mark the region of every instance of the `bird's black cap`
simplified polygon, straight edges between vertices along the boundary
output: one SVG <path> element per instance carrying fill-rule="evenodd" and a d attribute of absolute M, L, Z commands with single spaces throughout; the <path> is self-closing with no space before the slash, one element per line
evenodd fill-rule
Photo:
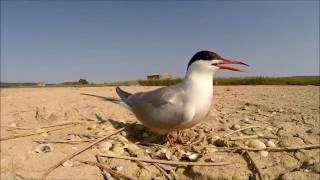
<path fill-rule="evenodd" d="M 200 51 L 195 54 L 191 59 L 188 64 L 187 70 L 191 64 L 199 60 L 209 60 L 207 61 L 213 60 L 224 59 L 221 56 L 214 52 L 203 50 L 204 51 Z"/>

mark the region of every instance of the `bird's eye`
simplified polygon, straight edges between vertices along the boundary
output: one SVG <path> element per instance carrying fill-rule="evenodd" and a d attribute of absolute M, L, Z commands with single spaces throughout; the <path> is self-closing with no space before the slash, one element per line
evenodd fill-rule
<path fill-rule="evenodd" d="M 210 65 L 216 66 L 219 64 L 217 63 L 213 63 Z"/>

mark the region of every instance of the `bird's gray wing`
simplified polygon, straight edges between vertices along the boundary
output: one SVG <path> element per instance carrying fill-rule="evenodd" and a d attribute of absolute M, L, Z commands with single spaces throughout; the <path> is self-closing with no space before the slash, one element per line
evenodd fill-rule
<path fill-rule="evenodd" d="M 184 111 L 184 104 L 185 99 L 184 90 L 178 86 L 170 86 L 166 87 L 160 88 L 153 91 L 136 93 L 127 98 L 130 103 L 132 110 L 141 122 L 142 122 L 146 125 L 152 128 L 151 126 L 155 126 L 158 128 L 165 128 L 168 126 L 173 126 L 183 119 Z"/>

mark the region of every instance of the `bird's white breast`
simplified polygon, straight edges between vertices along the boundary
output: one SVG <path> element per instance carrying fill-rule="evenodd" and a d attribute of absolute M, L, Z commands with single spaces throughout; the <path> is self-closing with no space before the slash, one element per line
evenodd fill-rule
<path fill-rule="evenodd" d="M 183 83 L 185 87 L 186 91 L 185 112 L 186 112 L 184 122 L 182 126 L 181 125 L 182 129 L 189 128 L 195 125 L 196 124 L 207 115 L 210 110 L 211 105 L 212 101 L 213 91 L 212 78 L 212 74 L 210 73 L 195 73 L 190 77 L 186 78 Z"/>

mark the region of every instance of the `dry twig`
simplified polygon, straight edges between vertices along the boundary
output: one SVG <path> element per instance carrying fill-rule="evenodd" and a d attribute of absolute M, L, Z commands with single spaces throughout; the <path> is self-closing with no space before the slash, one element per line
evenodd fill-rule
<path fill-rule="evenodd" d="M 1 141 L 12 139 L 16 139 L 17 138 L 30 136 L 40 134 L 47 132 L 49 132 L 65 129 L 71 127 L 69 126 L 65 127 L 64 127 L 53 129 L 44 130 L 37 132 L 28 133 L 15 135 L 5 137 L 1 137 L 0 140 Z"/>
<path fill-rule="evenodd" d="M 104 177 L 105 180 L 113 180 L 112 176 L 110 174 L 105 168 L 99 167 L 99 168 L 101 172 Z M 96 159 L 98 163 L 103 164 L 104 163 L 102 159 L 99 155 L 95 155 Z"/>
<path fill-rule="evenodd" d="M 246 150 L 245 149 L 245 154 L 246 154 L 250 161 L 250 162 L 253 166 L 257 172 L 260 180 L 264 180 L 263 176 L 260 169 L 254 161 L 252 157 L 248 151 Z"/>
<path fill-rule="evenodd" d="M 160 167 L 157 163 L 152 163 L 155 167 L 159 169 L 162 174 L 169 180 L 173 180 L 171 176 L 168 174 L 167 173 L 167 172 Z"/>
<path fill-rule="evenodd" d="M 266 139 L 278 139 L 278 137 L 274 137 L 264 136 L 254 135 L 250 135 L 248 136 L 244 136 L 234 137 L 230 137 L 229 141 L 230 140 L 233 141 L 247 139 L 263 138 Z"/>
<path fill-rule="evenodd" d="M 237 151 L 238 150 L 257 151 L 261 151 L 261 150 L 273 152 L 288 151 L 295 151 L 301 149 L 316 149 L 320 148 L 320 144 L 315 144 L 311 145 L 300 146 L 284 147 L 276 147 L 270 148 L 272 147 L 262 148 L 256 148 L 238 147 L 216 147 L 216 149 L 221 149 L 229 151 L 233 150 Z"/>
<path fill-rule="evenodd" d="M 66 161 L 85 151 L 96 144 L 97 144 L 102 141 L 113 135 L 114 135 L 124 130 L 124 128 L 121 128 L 114 132 L 101 138 L 90 144 L 79 150 L 74 153 L 69 155 L 51 167 L 42 175 L 40 179 L 45 179 L 51 172 L 62 164 Z"/>
<path fill-rule="evenodd" d="M 74 141 L 68 140 L 34 140 L 34 142 L 41 143 L 65 143 L 74 144 L 78 144 L 84 142 L 91 142 L 95 140 L 72 140 Z"/>
<path fill-rule="evenodd" d="M 105 165 L 101 163 L 94 162 L 88 161 L 80 161 L 80 162 L 91 165 L 95 166 L 99 166 L 98 167 L 103 169 L 107 171 L 111 174 L 117 177 L 121 178 L 125 180 L 134 180 L 133 178 L 126 176 L 111 169 Z"/>
<path fill-rule="evenodd" d="M 224 135 L 223 138 L 224 138 L 230 135 L 244 130 L 252 128 L 262 128 L 259 126 L 247 126 L 249 127 L 245 127 L 231 132 Z"/>
<path fill-rule="evenodd" d="M 137 161 L 137 160 L 140 161 L 153 163 L 168 164 L 172 165 L 189 166 L 219 166 L 228 165 L 231 163 L 226 162 L 216 163 L 192 162 L 186 162 L 174 161 L 160 160 L 156 159 L 142 158 L 138 158 L 126 156 L 108 155 L 104 154 L 100 154 L 100 156 L 105 157 L 121 159 L 123 159 Z"/>
<path fill-rule="evenodd" d="M 54 127 L 61 126 L 69 125 L 74 124 L 86 123 L 83 121 L 68 121 L 70 122 L 65 122 L 49 125 L 37 127 L 15 127 L 3 126 L 1 127 L 9 128 L 11 130 L 29 130 L 42 129 Z"/>

